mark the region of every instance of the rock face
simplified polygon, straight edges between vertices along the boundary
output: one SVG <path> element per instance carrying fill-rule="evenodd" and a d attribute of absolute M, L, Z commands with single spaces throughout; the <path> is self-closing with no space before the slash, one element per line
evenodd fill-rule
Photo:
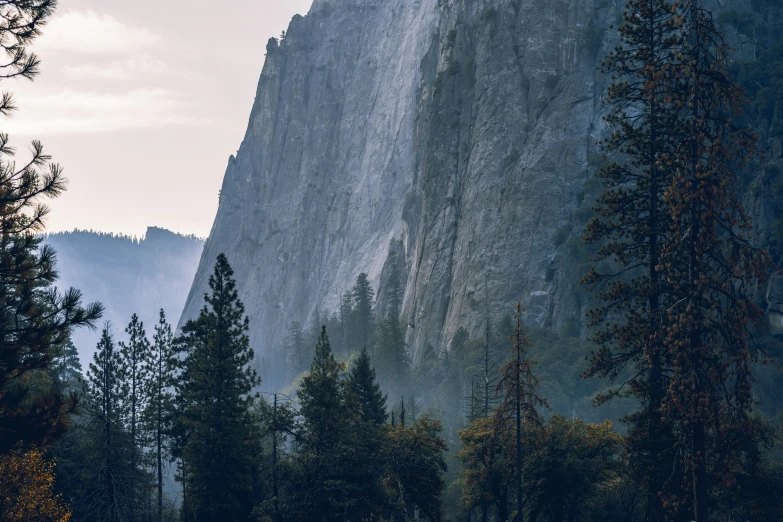
<path fill-rule="evenodd" d="M 614 42 L 608 25 L 618 18 L 624 3 L 613 0 L 316 0 L 307 17 L 295 17 L 283 41 L 270 40 L 247 133 L 236 157 L 229 160 L 217 215 L 182 320 L 196 315 L 216 256 L 224 251 L 233 265 L 252 325 L 251 341 L 256 350 L 267 354 L 277 350 L 290 320 L 306 321 L 316 306 L 333 310 L 358 273 L 367 272 L 383 301 L 384 267 L 402 260 L 406 285 L 403 314 L 410 324 L 406 339 L 416 362 L 426 350 L 444 350 L 459 325 L 477 335 L 486 315 L 510 314 L 517 299 L 526 307 L 526 321 L 558 330 L 579 331 L 585 305 L 577 284 L 586 252 L 578 239 L 596 192 L 590 181 L 597 157 L 596 142 L 602 133 L 601 98 L 606 83 L 597 71 L 600 58 Z"/>

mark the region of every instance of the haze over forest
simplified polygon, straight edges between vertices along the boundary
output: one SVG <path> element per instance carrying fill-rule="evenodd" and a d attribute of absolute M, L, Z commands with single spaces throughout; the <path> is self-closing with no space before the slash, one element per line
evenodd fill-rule
<path fill-rule="evenodd" d="M 491 522 L 778 522 L 783 519 L 783 92 L 783 6 L 779 0 L 490 0 L 242 0 L 218 7 L 204 2 L 0 1 L 0 114 L 8 117 L 0 137 L 0 520 L 115 522 L 474 521 Z"/>

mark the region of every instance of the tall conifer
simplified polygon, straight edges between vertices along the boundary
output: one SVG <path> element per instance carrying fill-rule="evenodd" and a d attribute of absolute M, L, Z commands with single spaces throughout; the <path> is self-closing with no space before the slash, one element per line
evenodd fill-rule
<path fill-rule="evenodd" d="M 618 385 L 599 399 L 599 403 L 621 394 L 636 396 L 642 408 L 626 419 L 630 425 L 629 446 L 646 488 L 646 521 L 663 522 L 664 514 L 659 492 L 663 490 L 671 464 L 661 458 L 672 450 L 670 429 L 662 417 L 661 406 L 666 387 L 665 376 L 670 366 L 663 347 L 665 311 L 671 304 L 671 291 L 666 277 L 660 273 L 662 253 L 665 249 L 671 219 L 667 193 L 674 177 L 672 158 L 677 146 L 678 107 L 672 92 L 678 76 L 676 51 L 682 40 L 678 17 L 671 0 L 630 0 L 626 5 L 622 24 L 619 29 L 620 41 L 603 62 L 603 71 L 612 79 L 605 101 L 610 110 L 606 120 L 612 132 L 601 145 L 608 161 L 597 174 L 606 188 L 595 209 L 597 216 L 588 224 L 584 237 L 589 242 L 602 244 L 595 261 L 603 268 L 594 267 L 583 281 L 604 303 L 590 312 L 589 323 L 594 329 L 593 340 L 598 348 L 592 355 L 587 375 L 607 377 Z"/>
<path fill-rule="evenodd" d="M 150 360 L 149 399 L 144 415 L 145 424 L 153 439 L 157 486 L 157 519 L 162 522 L 163 518 L 163 474 L 164 460 L 169 460 L 171 455 L 172 433 L 171 423 L 174 410 L 174 390 L 179 362 L 173 344 L 173 333 L 170 325 L 167 321 L 164 310 L 159 311 L 159 320 L 155 328 Z"/>
<path fill-rule="evenodd" d="M 366 348 L 364 348 L 349 372 L 348 381 L 348 388 L 361 409 L 361 415 L 364 422 L 380 425 L 386 423 L 387 417 L 386 405 L 387 399 L 376 380 L 376 373 L 374 369 L 368 352 Z"/>
<path fill-rule="evenodd" d="M 744 452 L 755 451 L 752 389 L 754 365 L 765 357 L 752 340 L 749 327 L 762 316 L 762 310 L 753 302 L 753 294 L 766 279 L 770 263 L 768 254 L 753 247 L 750 236 L 751 222 L 741 203 L 738 178 L 755 152 L 755 137 L 749 129 L 734 125 L 745 100 L 741 88 L 730 79 L 731 51 L 701 0 L 683 0 L 676 3 L 683 39 L 678 49 L 679 81 L 673 96 L 680 106 L 679 145 L 674 161 L 678 171 L 667 196 L 672 211 L 670 239 L 663 260 L 663 270 L 673 285 L 674 303 L 668 310 L 668 347 L 673 366 L 663 411 L 676 421 L 677 451 L 685 471 L 683 480 L 693 498 L 692 517 L 698 522 L 710 520 L 709 496 L 713 485 L 720 484 L 733 491 Z M 674 507 L 688 503 L 688 494 L 671 499 Z"/>
<path fill-rule="evenodd" d="M 352 292 L 353 301 L 352 326 L 354 330 L 355 340 L 355 349 L 359 349 L 370 346 L 371 341 L 375 324 L 375 315 L 373 310 L 374 298 L 374 291 L 369 281 L 367 274 L 362 273 L 357 276 Z"/>
<path fill-rule="evenodd" d="M 501 379 L 497 386 L 497 391 L 501 393 L 502 402 L 494 414 L 502 420 L 513 420 L 515 424 L 515 444 L 516 460 L 514 468 L 515 472 L 515 477 L 517 512 L 516 520 L 520 522 L 524 521 L 523 510 L 522 478 L 523 456 L 522 437 L 523 423 L 540 424 L 539 409 L 548 405 L 545 399 L 539 392 L 539 382 L 534 370 L 536 364 L 530 354 L 532 343 L 522 329 L 522 314 L 521 303 L 516 304 L 516 327 L 513 342 L 513 358 L 501 369 Z"/>
<path fill-rule="evenodd" d="M 249 323 L 243 304 L 238 298 L 233 272 L 225 256 L 220 253 L 209 281 L 210 294 L 205 295 L 205 304 L 197 318 L 186 323 L 177 342 L 186 355 L 183 376 L 178 387 L 184 409 L 177 417 L 183 432 L 187 432 L 187 442 L 182 451 L 182 458 L 187 469 L 188 509 L 195 514 L 196 520 L 240 520 L 248 517 L 253 508 L 251 468 L 252 452 L 250 437 L 253 421 L 250 410 L 255 398 L 251 390 L 260 383 L 255 371 L 249 367 L 253 357 L 247 334 Z"/>
<path fill-rule="evenodd" d="M 126 402 L 127 421 L 133 447 L 142 447 L 139 440 L 141 415 L 148 402 L 149 380 L 151 375 L 150 360 L 152 355 L 151 346 L 147 338 L 143 323 L 139 320 L 138 315 L 134 313 L 125 331 L 129 338 L 127 342 L 119 342 L 119 352 L 120 364 L 118 369 L 123 388 L 123 395 Z"/>
<path fill-rule="evenodd" d="M 91 401 L 91 413 L 96 422 L 100 432 L 94 435 L 103 443 L 96 449 L 101 455 L 100 469 L 96 475 L 98 484 L 91 484 L 94 490 L 89 513 L 98 520 L 119 520 L 126 519 L 135 507 L 135 469 L 129 469 L 128 448 L 123 428 L 124 408 L 124 393 L 121 371 L 122 361 L 117 350 L 108 324 L 103 327 L 101 338 L 87 374 L 89 396 Z"/>

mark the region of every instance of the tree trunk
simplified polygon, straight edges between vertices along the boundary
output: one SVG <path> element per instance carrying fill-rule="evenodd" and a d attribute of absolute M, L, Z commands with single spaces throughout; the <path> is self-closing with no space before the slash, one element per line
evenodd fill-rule
<path fill-rule="evenodd" d="M 498 515 L 501 522 L 508 522 L 509 520 L 508 504 L 508 500 L 506 495 L 502 495 L 499 499 L 497 503 L 496 503 L 498 511 Z"/>
<path fill-rule="evenodd" d="M 707 501 L 708 495 L 706 459 L 706 439 L 704 422 L 695 422 L 693 429 L 693 466 L 694 508 L 695 522 L 709 522 L 709 510 Z"/>
<path fill-rule="evenodd" d="M 163 503 L 162 464 L 162 415 L 161 392 L 160 379 L 159 381 L 157 417 L 157 484 L 158 522 L 163 522 Z"/>

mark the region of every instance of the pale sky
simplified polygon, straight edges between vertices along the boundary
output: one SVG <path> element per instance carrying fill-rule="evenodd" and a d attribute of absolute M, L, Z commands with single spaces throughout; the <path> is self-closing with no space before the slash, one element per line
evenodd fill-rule
<path fill-rule="evenodd" d="M 19 109 L 11 120 L 0 122 L 19 151 L 20 161 L 29 141 L 36 138 L 64 169 L 70 184 L 66 193 L 51 204 L 53 210 L 47 222 L 50 232 L 78 228 L 141 235 L 149 225 L 207 237 L 217 208 L 218 193 L 229 155 L 235 154 L 244 135 L 269 37 L 279 36 L 295 13 L 306 14 L 313 0 L 233 0 L 221 2 L 196 0 L 63 0 L 34 48 L 42 59 L 41 75 L 32 83 L 24 80 L 6 82 L 3 87 L 14 92 Z"/>

